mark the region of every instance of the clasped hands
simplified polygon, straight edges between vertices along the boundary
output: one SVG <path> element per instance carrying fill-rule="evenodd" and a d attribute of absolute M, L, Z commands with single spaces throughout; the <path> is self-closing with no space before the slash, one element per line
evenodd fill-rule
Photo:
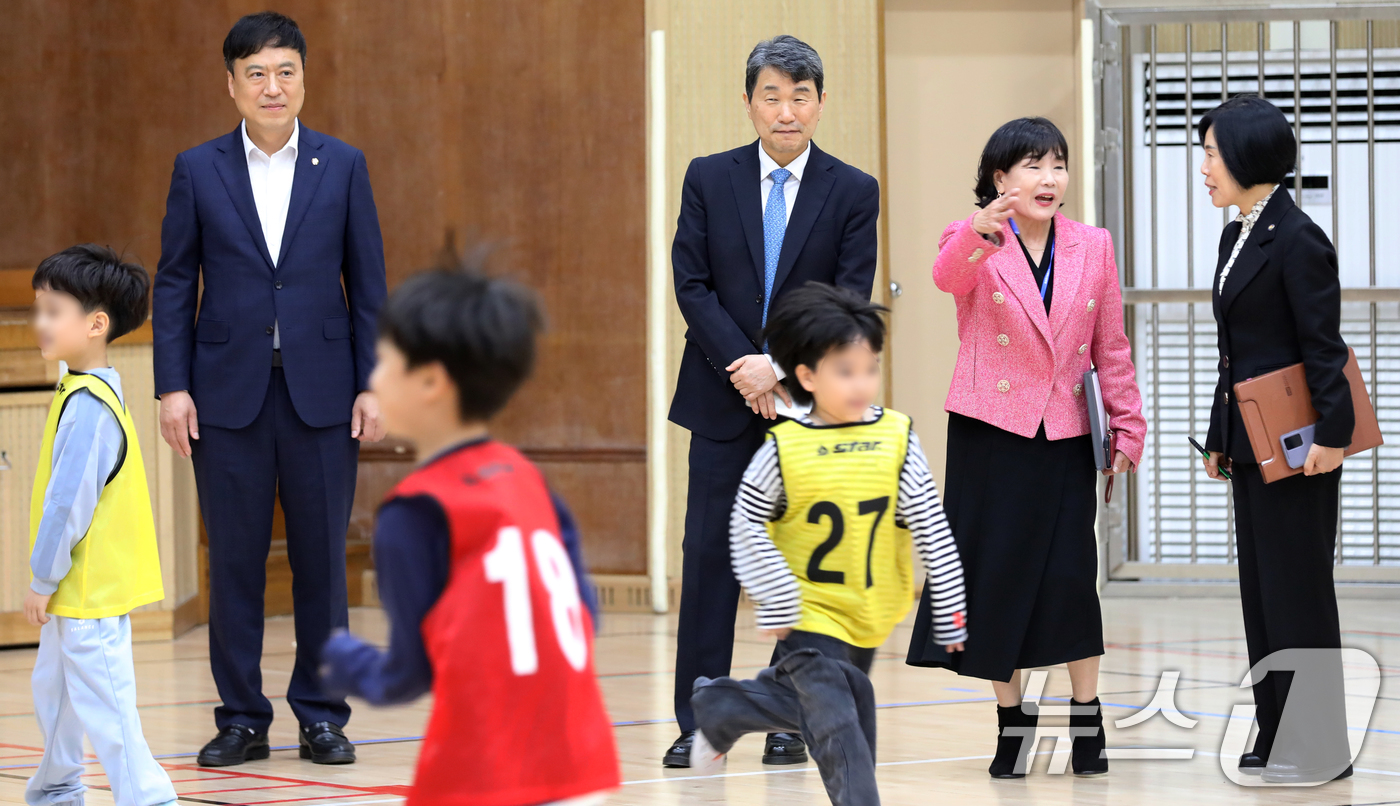
<path fill-rule="evenodd" d="M 762 354 L 745 355 L 725 368 L 731 373 L 730 380 L 738 392 L 742 395 L 753 411 L 770 420 L 776 419 L 777 414 L 775 395 L 780 396 L 788 405 L 792 405 L 792 400 L 786 388 L 782 386 L 767 356 Z"/>

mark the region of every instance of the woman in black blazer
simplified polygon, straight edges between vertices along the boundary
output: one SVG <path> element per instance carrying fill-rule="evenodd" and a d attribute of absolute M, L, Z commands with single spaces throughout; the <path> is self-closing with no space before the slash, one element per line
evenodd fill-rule
<path fill-rule="evenodd" d="M 1202 117 L 1198 129 L 1206 154 L 1201 170 L 1216 208 L 1238 207 L 1241 213 L 1223 232 L 1212 297 L 1218 329 L 1219 375 L 1206 444 L 1205 470 L 1212 479 L 1222 479 L 1222 468 L 1232 474 L 1240 584 L 1250 666 L 1279 650 L 1289 648 L 1340 648 L 1340 628 L 1332 573 L 1338 519 L 1340 471 L 1344 450 L 1351 442 L 1354 420 L 1350 388 L 1343 373 L 1349 351 L 1340 334 L 1340 287 L 1336 251 L 1325 233 L 1296 205 L 1282 183 L 1295 165 L 1297 145 L 1292 127 L 1278 108 L 1257 96 L 1237 96 Z M 1313 404 L 1320 416 L 1303 473 L 1265 485 L 1234 398 L 1234 383 L 1302 362 Z M 1340 694 L 1323 749 L 1304 758 L 1270 758 L 1292 676 L 1274 672 L 1253 685 L 1259 729 L 1253 751 L 1241 756 L 1240 769 L 1277 783 L 1321 780 L 1351 773 Z"/>

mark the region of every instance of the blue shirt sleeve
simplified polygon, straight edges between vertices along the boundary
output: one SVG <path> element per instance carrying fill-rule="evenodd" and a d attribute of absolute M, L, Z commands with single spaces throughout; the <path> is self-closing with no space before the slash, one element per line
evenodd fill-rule
<path fill-rule="evenodd" d="M 421 623 L 445 591 L 450 568 L 451 538 L 445 514 L 435 500 L 425 495 L 391 500 L 379 511 L 373 542 L 373 548 L 380 599 L 390 623 L 389 646 L 386 652 L 344 631 L 333 634 L 321 652 L 322 687 L 333 696 L 355 695 L 377 706 L 408 702 L 432 689 L 433 673 L 422 638 Z"/>
<path fill-rule="evenodd" d="M 124 437 L 121 426 L 111 411 L 93 394 L 84 389 L 75 392 L 68 398 L 56 430 L 52 457 L 51 474 L 45 494 L 41 518 L 30 560 L 33 577 L 29 588 L 40 595 L 52 595 L 71 568 L 71 551 L 87 534 L 100 496 L 121 453 Z"/>
<path fill-rule="evenodd" d="M 560 529 L 560 537 L 565 547 L 574 569 L 581 600 L 590 613 L 595 631 L 599 624 L 599 612 L 596 592 L 587 573 L 582 554 L 581 541 L 577 526 L 572 514 L 563 500 L 551 490 L 550 495 L 556 514 Z"/>

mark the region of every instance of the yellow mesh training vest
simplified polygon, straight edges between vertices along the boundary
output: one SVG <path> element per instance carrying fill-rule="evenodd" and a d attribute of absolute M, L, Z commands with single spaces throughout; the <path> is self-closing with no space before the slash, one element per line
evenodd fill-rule
<path fill-rule="evenodd" d="M 48 614 L 71 618 L 104 618 L 126 614 L 135 608 L 164 598 L 155 528 L 144 466 L 135 428 L 121 400 L 106 383 L 94 375 L 69 373 L 61 380 L 47 418 L 31 502 L 30 535 L 31 554 L 37 535 L 52 469 L 54 440 L 64 405 L 70 396 L 83 388 L 94 394 L 116 417 L 123 430 L 125 442 L 114 473 L 101 492 L 89 530 L 71 552 L 72 566 L 51 598 L 47 610 Z"/>
<path fill-rule="evenodd" d="M 798 579 L 802 596 L 802 620 L 795 629 L 828 635 L 861 648 L 879 647 L 913 604 L 912 540 L 908 531 L 895 525 L 899 480 L 907 452 L 911 421 L 906 415 L 887 409 L 873 422 L 839 426 L 820 426 L 788 420 L 771 428 L 768 438 L 777 442 L 779 462 L 788 504 L 782 519 L 768 525 L 770 536 Z"/>

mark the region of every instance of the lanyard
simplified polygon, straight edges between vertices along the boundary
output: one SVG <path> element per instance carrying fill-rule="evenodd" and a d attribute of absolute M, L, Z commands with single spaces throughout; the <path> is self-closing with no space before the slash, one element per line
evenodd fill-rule
<path fill-rule="evenodd" d="M 1040 295 L 1043 300 L 1046 296 L 1053 270 L 1054 256 L 1054 243 L 1052 239 L 1048 246 L 1049 256 L 1044 277 L 1040 286 Z M 1008 219 L 1013 232 L 1019 239 L 1020 235 L 1019 229 L 1013 219 Z"/>

